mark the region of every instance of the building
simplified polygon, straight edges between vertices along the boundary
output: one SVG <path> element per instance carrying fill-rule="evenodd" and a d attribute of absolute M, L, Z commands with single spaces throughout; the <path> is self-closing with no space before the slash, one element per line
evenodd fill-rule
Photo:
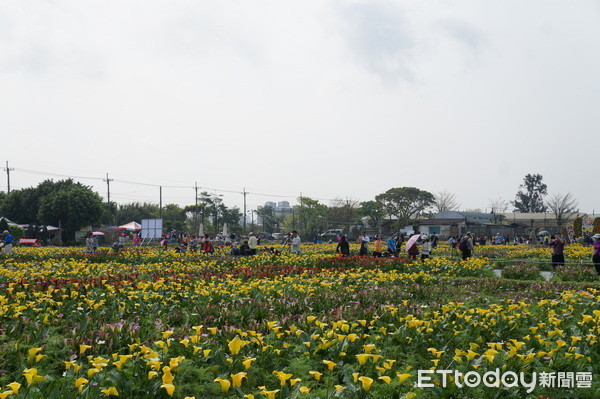
<path fill-rule="evenodd" d="M 496 226 L 498 218 L 492 213 L 467 212 L 453 211 L 446 211 L 435 214 L 430 218 L 419 223 L 419 232 L 426 234 L 436 233 L 442 238 L 446 238 L 452 236 L 459 236 L 464 234 L 469 231 L 476 235 L 489 235 L 497 233 L 491 230 L 497 230 Z"/>

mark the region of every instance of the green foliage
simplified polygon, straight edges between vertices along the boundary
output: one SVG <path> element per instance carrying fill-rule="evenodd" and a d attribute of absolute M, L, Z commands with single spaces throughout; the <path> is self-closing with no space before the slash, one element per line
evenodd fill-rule
<path fill-rule="evenodd" d="M 381 201 L 370 201 L 360 202 L 360 207 L 358 211 L 361 216 L 369 218 L 373 227 L 378 226 L 379 222 L 385 217 L 386 211 L 382 202 Z"/>
<path fill-rule="evenodd" d="M 135 202 L 133 203 L 119 205 L 116 217 L 116 224 L 120 225 L 134 221 L 140 223 L 142 219 L 155 219 L 159 218 L 159 206 L 155 204 Z"/>
<path fill-rule="evenodd" d="M 375 200 L 381 203 L 387 214 L 397 218 L 399 227 L 407 224 L 419 214 L 431 206 L 435 203 L 435 198 L 432 193 L 413 187 L 402 187 L 398 188 L 392 188 L 383 193 L 376 196 Z"/>
<path fill-rule="evenodd" d="M 299 203 L 300 203 L 295 216 L 299 226 L 300 235 L 303 235 L 308 238 L 320 233 L 326 229 L 327 215 L 328 207 L 317 200 L 307 197 L 299 197 Z"/>
<path fill-rule="evenodd" d="M 520 189 L 516 195 L 516 199 L 512 203 L 516 211 L 526 213 L 546 212 L 547 208 L 544 202 L 543 198 L 547 193 L 547 185 L 542 182 L 543 177 L 539 174 L 527 174 L 524 179 L 524 183 L 520 185 Z M 522 191 L 524 188 L 525 192 Z"/>

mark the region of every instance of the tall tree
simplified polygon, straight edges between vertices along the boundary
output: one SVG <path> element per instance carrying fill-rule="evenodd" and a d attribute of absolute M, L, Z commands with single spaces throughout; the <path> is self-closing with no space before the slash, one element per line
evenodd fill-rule
<path fill-rule="evenodd" d="M 547 201 L 547 205 L 555 216 L 558 226 L 559 230 L 569 221 L 574 219 L 577 215 L 578 206 L 578 202 L 572 194 L 568 193 L 564 195 L 560 194 L 555 194 Z"/>
<path fill-rule="evenodd" d="M 296 209 L 296 214 L 295 216 L 298 222 L 300 233 L 307 237 L 312 237 L 317 234 L 322 233 L 326 228 L 326 219 L 328 208 L 326 205 L 319 203 L 319 201 L 308 197 L 300 197 L 298 200 L 300 205 Z"/>
<path fill-rule="evenodd" d="M 275 218 L 274 210 L 272 206 L 264 205 L 266 206 L 259 206 L 256 211 L 257 217 L 261 218 L 262 229 L 266 232 L 273 233 L 274 231 L 276 216 Z"/>
<path fill-rule="evenodd" d="M 409 223 L 413 219 L 421 212 L 435 204 L 435 198 L 432 193 L 413 187 L 401 187 L 399 188 L 392 188 L 383 193 L 376 196 L 375 200 L 382 203 L 384 208 L 389 215 L 398 219 L 398 228 Z"/>
<path fill-rule="evenodd" d="M 159 217 L 159 206 L 155 204 L 149 203 L 145 203 L 136 202 L 132 203 L 124 204 L 118 206 L 117 214 L 116 219 L 117 224 L 120 225 L 133 221 L 140 223 L 142 219 L 155 219 Z"/>
<path fill-rule="evenodd" d="M 456 200 L 455 195 L 450 193 L 446 191 L 442 191 L 435 195 L 435 207 L 437 212 L 452 211 L 458 210 L 460 206 Z"/>
<path fill-rule="evenodd" d="M 362 217 L 366 217 L 370 220 L 370 224 L 373 228 L 377 228 L 381 220 L 385 217 L 386 213 L 383 203 L 376 201 L 373 200 L 369 201 L 365 201 L 360 203 L 360 207 L 358 212 Z"/>
<path fill-rule="evenodd" d="M 546 212 L 547 208 L 543 199 L 546 194 L 547 196 L 547 185 L 542 182 L 543 178 L 541 174 L 527 174 L 524 179 L 524 183 L 520 185 L 520 189 L 517 193 L 515 199 L 512 203 L 516 211 L 524 213 Z"/>
<path fill-rule="evenodd" d="M 91 188 L 77 184 L 67 188 L 62 188 L 56 191 L 50 193 L 41 199 L 38 214 L 38 218 L 43 224 L 60 225 L 64 230 L 65 238 L 69 241 L 73 240 L 76 231 L 85 226 L 100 223 L 104 210 L 102 200 L 98 193 L 94 192 Z"/>
<path fill-rule="evenodd" d="M 327 214 L 328 223 L 331 228 L 337 228 L 342 226 L 349 226 L 356 222 L 357 216 L 357 210 L 359 206 L 358 202 L 353 200 L 347 199 L 336 198 L 331 201 L 331 204 L 328 208 L 328 216 Z"/>

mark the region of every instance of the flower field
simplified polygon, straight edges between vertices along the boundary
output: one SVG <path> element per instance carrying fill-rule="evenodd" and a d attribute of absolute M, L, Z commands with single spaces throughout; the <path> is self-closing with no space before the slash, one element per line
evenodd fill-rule
<path fill-rule="evenodd" d="M 85 256 L 80 248 L 17 248 L 11 258 L 0 258 L 0 398 L 8 398 L 274 398 L 503 398 L 507 397 L 600 398 L 600 283 L 593 281 L 524 281 L 495 278 L 492 270 L 497 260 L 547 258 L 546 250 L 521 247 L 490 247 L 475 253 L 478 257 L 462 263 L 448 246 L 438 249 L 430 261 L 410 263 L 404 259 L 338 258 L 332 245 L 304 245 L 302 255 L 270 254 L 239 258 L 185 254 L 148 248 Z M 526 387 L 468 386 L 451 383 L 444 387 L 439 374 L 433 376 L 433 387 L 416 387 L 418 370 L 452 370 L 483 373 L 494 370 L 524 372 L 530 381 L 534 373 L 587 373 L 593 381 L 573 381 L 571 386 L 537 386 L 528 393 Z M 566 257 L 587 260 L 591 249 L 572 245 Z"/>

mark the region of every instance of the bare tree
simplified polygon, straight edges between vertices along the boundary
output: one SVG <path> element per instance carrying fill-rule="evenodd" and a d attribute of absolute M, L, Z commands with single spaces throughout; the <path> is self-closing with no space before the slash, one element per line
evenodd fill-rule
<path fill-rule="evenodd" d="M 490 200 L 489 207 L 490 207 L 490 211 L 493 215 L 495 224 L 498 224 L 503 218 L 503 216 L 499 214 L 506 213 L 509 207 L 509 203 L 505 201 L 500 197 L 499 198 L 492 200 Z"/>
<path fill-rule="evenodd" d="M 559 230 L 570 220 L 576 217 L 578 209 L 578 202 L 572 194 L 568 193 L 563 195 L 561 194 L 554 194 L 547 202 L 547 206 L 555 216 L 558 226 Z"/>
<path fill-rule="evenodd" d="M 460 206 L 457 202 L 454 194 L 452 194 L 446 191 L 442 191 L 435 195 L 435 202 L 434 207 L 436 208 L 437 212 L 452 211 L 458 210 Z"/>

